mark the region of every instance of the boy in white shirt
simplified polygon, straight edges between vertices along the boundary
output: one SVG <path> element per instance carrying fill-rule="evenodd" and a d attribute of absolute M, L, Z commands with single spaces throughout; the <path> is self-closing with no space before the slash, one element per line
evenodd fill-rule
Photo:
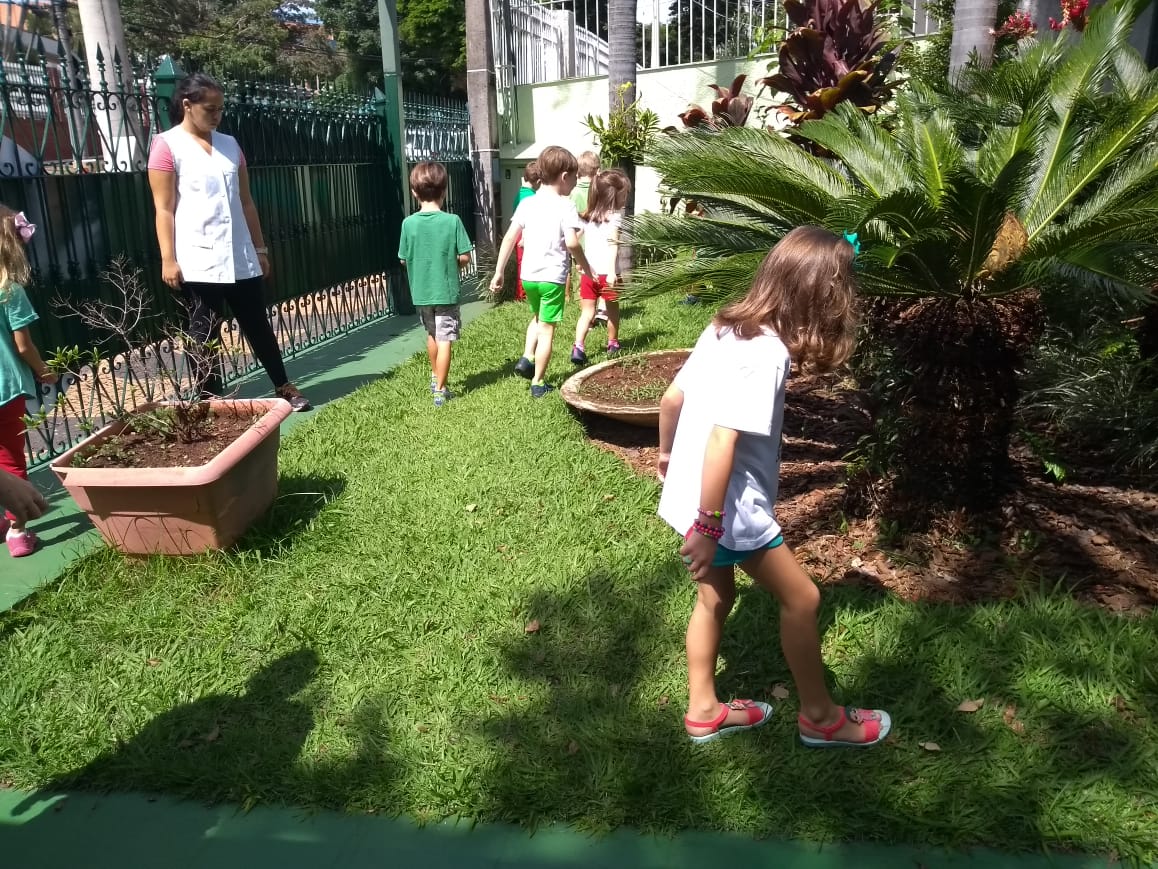
<path fill-rule="evenodd" d="M 539 192 L 519 204 L 499 251 L 495 274 L 490 285 L 492 293 L 502 289 L 504 268 L 520 239 L 524 248 L 520 278 L 534 317 L 528 327 L 524 352 L 515 367 L 516 373 L 531 379 L 531 396 L 539 399 L 554 388 L 544 382 L 553 346 L 555 327 L 562 319 L 572 256 L 584 275 L 596 280 L 578 238 L 583 225 L 576 208 L 569 196 L 576 184 L 578 161 L 572 153 L 558 146 L 549 146 L 538 159 L 541 181 Z"/>

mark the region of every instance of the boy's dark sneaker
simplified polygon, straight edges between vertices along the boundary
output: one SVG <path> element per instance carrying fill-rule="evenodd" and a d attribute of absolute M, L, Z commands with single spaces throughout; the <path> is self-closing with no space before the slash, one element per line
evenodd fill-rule
<path fill-rule="evenodd" d="M 531 396 L 536 399 L 544 397 L 555 389 L 552 385 L 546 384 L 531 385 Z"/>
<path fill-rule="evenodd" d="M 587 355 L 583 349 L 575 345 L 572 350 L 571 357 L 571 362 L 576 365 L 586 365 L 588 361 Z"/>
<path fill-rule="evenodd" d="M 534 377 L 534 363 L 525 357 L 521 357 L 514 367 L 515 373 L 525 378 L 530 379 Z"/>

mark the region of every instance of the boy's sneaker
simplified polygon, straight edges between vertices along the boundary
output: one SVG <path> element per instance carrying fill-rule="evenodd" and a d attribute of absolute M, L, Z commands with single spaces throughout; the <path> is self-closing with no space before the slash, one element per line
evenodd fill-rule
<path fill-rule="evenodd" d="M 525 357 L 521 357 L 514 367 L 515 373 L 527 379 L 532 379 L 534 375 L 534 363 Z"/>
<path fill-rule="evenodd" d="M 7 536 L 7 546 L 11 556 L 17 558 L 32 555 L 36 550 L 39 541 L 36 535 L 32 532 L 27 530 L 19 534 Z"/>
<path fill-rule="evenodd" d="M 617 356 L 621 351 L 620 345 L 616 342 L 614 343 L 609 343 L 606 351 L 608 356 L 611 357 Z"/>
<path fill-rule="evenodd" d="M 571 362 L 576 365 L 587 365 L 588 359 L 585 350 L 577 345 L 574 345 L 571 355 Z"/>
<path fill-rule="evenodd" d="M 531 396 L 536 399 L 541 398 L 554 391 L 554 387 L 548 384 L 531 384 Z"/>
<path fill-rule="evenodd" d="M 433 394 L 434 407 L 438 408 L 443 407 L 445 403 L 451 400 L 454 396 L 447 388 L 442 390 L 436 390 Z"/>

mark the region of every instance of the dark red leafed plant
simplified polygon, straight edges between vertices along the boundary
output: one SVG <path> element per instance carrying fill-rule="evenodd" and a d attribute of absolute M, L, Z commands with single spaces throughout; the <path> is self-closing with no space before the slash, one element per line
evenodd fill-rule
<path fill-rule="evenodd" d="M 1067 25 L 1080 32 L 1085 30 L 1088 21 L 1087 16 L 1089 4 L 1089 0 L 1061 0 L 1061 7 L 1062 17 L 1060 21 L 1050 17 L 1049 21 L 1051 30 L 1063 30 Z"/>
<path fill-rule="evenodd" d="M 898 82 L 887 82 L 886 77 L 894 65 L 899 48 L 880 55 L 888 37 L 887 25 L 875 18 L 876 2 L 864 6 L 860 0 L 785 0 L 785 10 L 795 28 L 780 46 L 778 73 L 760 80 L 762 84 L 790 96 L 795 103 L 778 107 L 778 112 L 794 123 L 822 117 L 840 102 L 849 101 L 871 113 L 889 99 Z"/>
<path fill-rule="evenodd" d="M 716 84 L 709 85 L 718 96 L 710 105 L 711 113 L 696 104 L 678 116 L 686 128 L 700 128 L 719 129 L 726 126 L 745 126 L 753 105 L 754 97 L 740 93 L 746 80 L 746 75 L 738 75 L 729 88 Z"/>
<path fill-rule="evenodd" d="M 1023 39 L 1035 35 L 1037 31 L 1030 16 L 1025 11 L 1015 11 L 1007 18 L 999 28 L 991 31 L 996 40 L 1000 42 L 1019 42 Z"/>

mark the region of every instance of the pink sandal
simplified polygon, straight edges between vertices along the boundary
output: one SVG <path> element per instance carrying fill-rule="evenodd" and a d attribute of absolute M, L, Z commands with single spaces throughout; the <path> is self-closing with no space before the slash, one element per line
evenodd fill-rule
<path fill-rule="evenodd" d="M 799 725 L 822 734 L 823 738 L 812 737 L 800 732 L 800 740 L 806 746 L 816 748 L 845 747 L 867 747 L 876 745 L 884 741 L 891 729 L 891 718 L 887 712 L 882 710 L 869 710 L 850 707 L 841 707 L 839 719 L 833 725 L 819 726 L 801 715 L 797 716 Z M 848 721 L 865 724 L 865 739 L 861 741 L 837 740 L 833 739 L 834 734 Z"/>
<path fill-rule="evenodd" d="M 774 708 L 767 703 L 744 699 L 735 699 L 726 704 L 720 703 L 720 713 L 710 722 L 695 722 L 685 716 L 685 726 L 696 728 L 711 728 L 712 732 L 702 735 L 688 735 L 694 743 L 705 743 L 721 737 L 748 730 L 761 726 L 769 720 Z M 733 710 L 747 712 L 748 719 L 747 724 L 719 727 Z"/>

